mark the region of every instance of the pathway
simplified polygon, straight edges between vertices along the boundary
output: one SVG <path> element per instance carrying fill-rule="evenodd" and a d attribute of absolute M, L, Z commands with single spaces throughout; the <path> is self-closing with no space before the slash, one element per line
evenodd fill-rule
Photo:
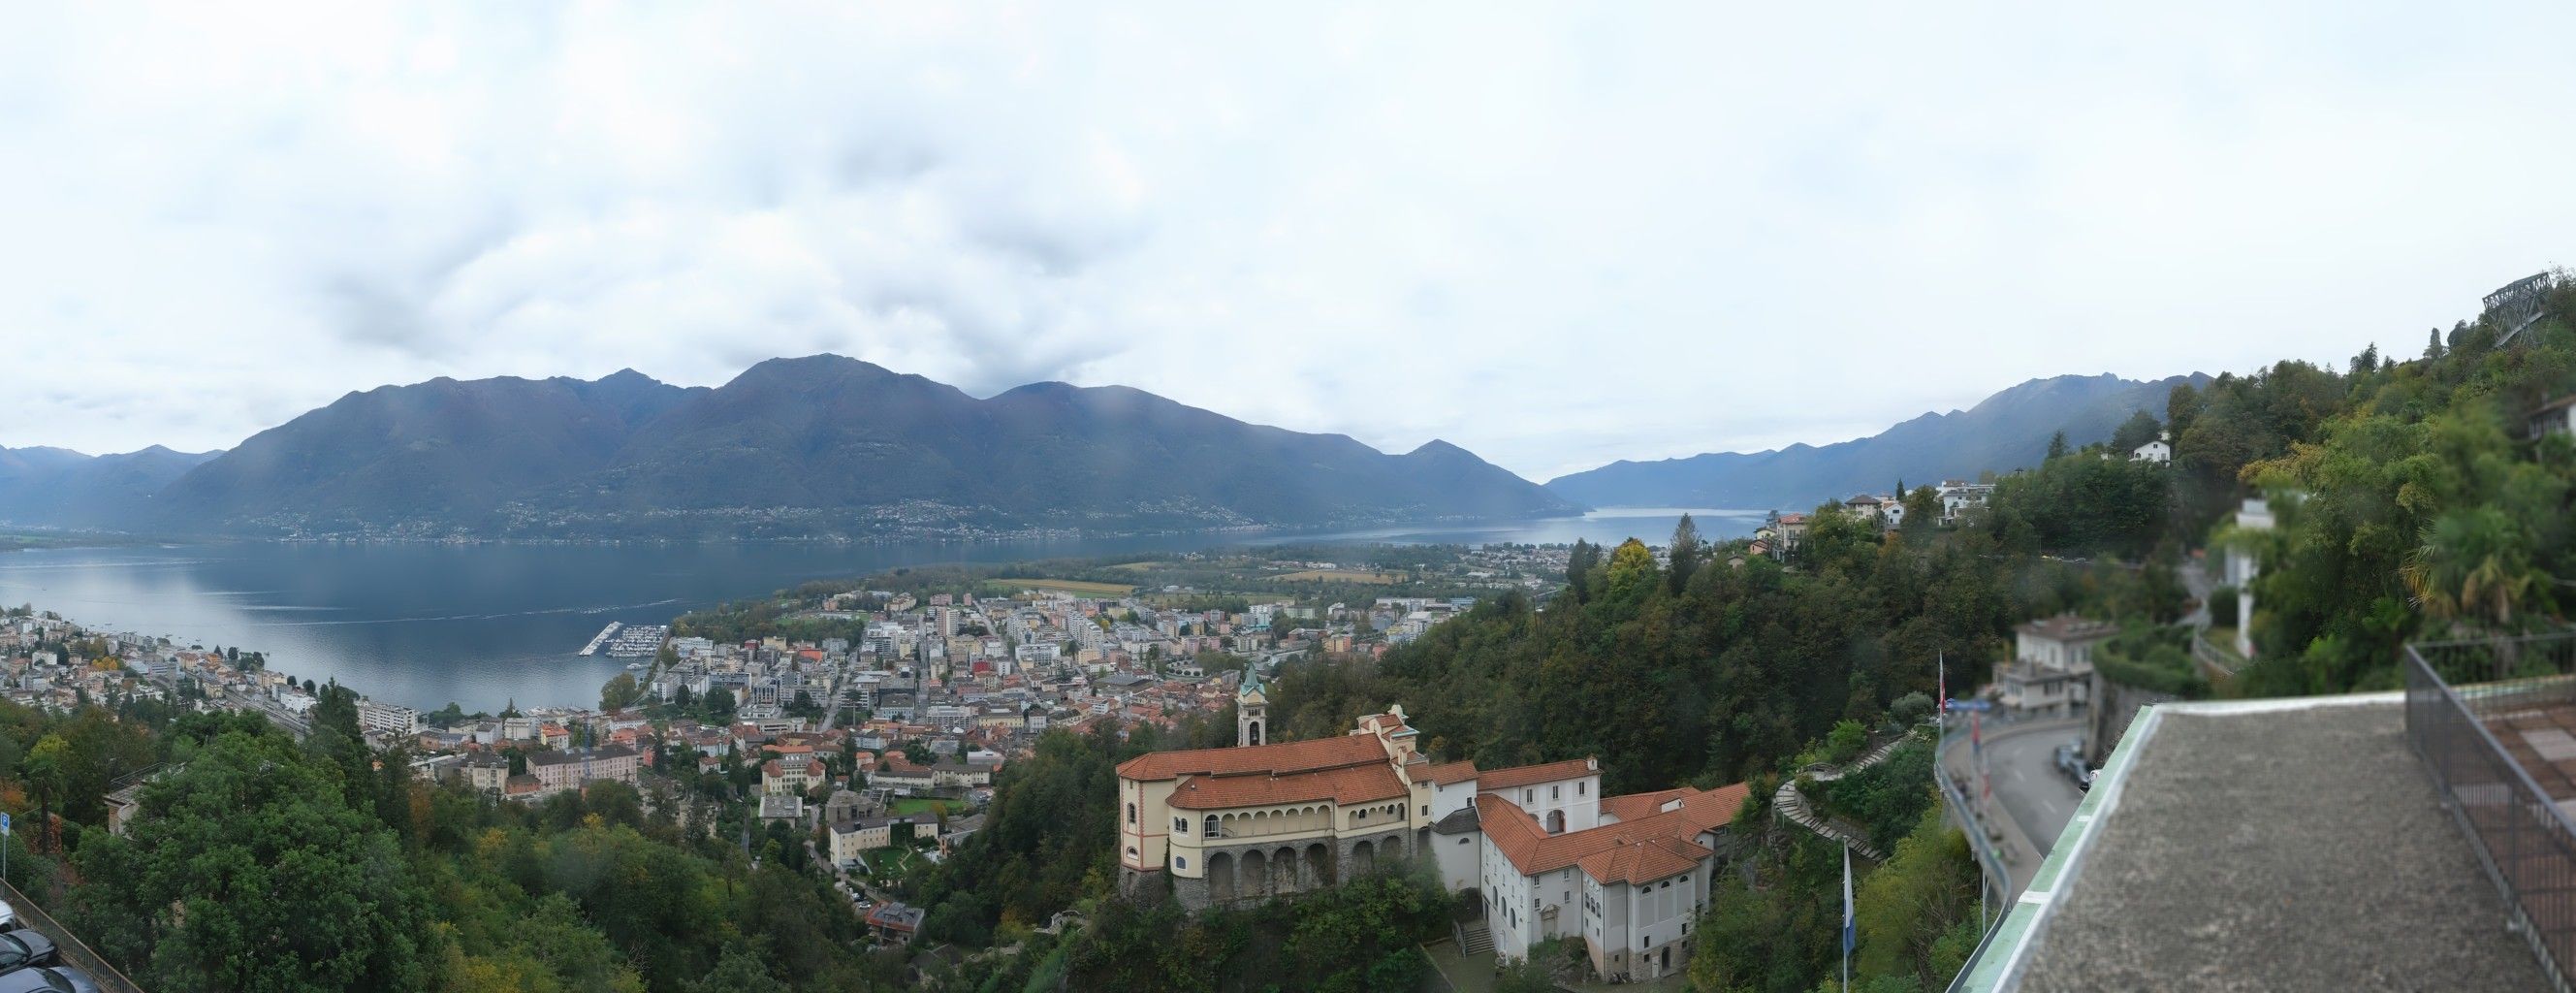
<path fill-rule="evenodd" d="M 1885 861 L 1885 856 L 1871 845 L 1863 834 L 1856 829 L 1824 817 L 1811 808 L 1797 788 L 1797 780 L 1793 778 L 1783 781 L 1774 797 L 1773 808 L 1780 816 L 1825 838 L 1845 844 L 1872 861 Z M 1914 737 L 1910 733 L 1885 743 L 1855 762 L 1841 767 L 1821 764 L 1809 767 L 1801 774 L 1817 782 L 1830 782 L 1881 763 Z"/>

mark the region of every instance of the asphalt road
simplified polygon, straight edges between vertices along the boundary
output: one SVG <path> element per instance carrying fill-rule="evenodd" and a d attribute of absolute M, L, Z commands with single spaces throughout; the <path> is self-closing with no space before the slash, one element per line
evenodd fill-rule
<path fill-rule="evenodd" d="M 2078 742 L 2081 729 L 2071 727 L 2059 732 L 2043 732 L 2007 738 L 1985 745 L 1986 760 L 1993 794 L 2043 857 L 2048 853 L 2080 803 L 2082 795 L 2054 765 L 2053 752 L 2057 745 Z"/>

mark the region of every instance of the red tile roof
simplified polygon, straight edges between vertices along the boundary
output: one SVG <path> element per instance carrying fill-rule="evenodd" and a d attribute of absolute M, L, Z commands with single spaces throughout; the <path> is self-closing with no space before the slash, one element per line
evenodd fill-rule
<path fill-rule="evenodd" d="M 1741 808 L 1749 787 L 1744 783 L 1711 790 L 1671 790 L 1603 799 L 1603 807 L 1657 812 L 1580 831 L 1550 835 L 1533 815 L 1500 796 L 1487 792 L 1476 797 L 1480 825 L 1485 835 L 1523 875 L 1536 875 L 1581 863 L 1589 874 L 1597 867 L 1606 874 L 1593 877 L 1603 882 L 1637 882 L 1655 880 L 1678 871 L 1676 858 L 1694 863 L 1710 852 L 1694 840 L 1698 834 L 1715 830 L 1731 822 Z M 1677 798 L 1680 807 L 1665 812 L 1658 808 Z M 1640 846 L 1653 848 L 1655 852 L 1623 852 Z M 1667 868 L 1672 872 L 1643 876 Z"/>
<path fill-rule="evenodd" d="M 1605 817 L 1615 818 L 1623 822 L 1633 822 L 1660 812 L 1660 808 L 1664 802 L 1696 792 L 1688 788 L 1677 788 L 1667 790 L 1603 798 L 1600 803 L 1600 813 Z"/>
<path fill-rule="evenodd" d="M 1535 765 L 1515 767 L 1484 772 L 1479 777 L 1479 792 L 1489 792 L 1534 784 L 1574 779 L 1597 773 L 1593 759 L 1585 758 Z"/>
<path fill-rule="evenodd" d="M 1133 758 L 1117 767 L 1120 778 L 1147 781 L 1174 779 L 1186 775 L 1234 775 L 1254 773 L 1285 774 L 1389 762 L 1383 744 L 1374 736 L 1346 735 L 1333 737 L 1241 747 L 1155 752 Z"/>
<path fill-rule="evenodd" d="M 1712 851 L 1691 841 L 1672 838 L 1653 838 L 1637 844 L 1622 845 L 1581 859 L 1578 864 L 1595 882 L 1639 884 L 1656 881 L 1686 872 L 1698 866 Z"/>
<path fill-rule="evenodd" d="M 1405 783 L 1383 762 L 1377 764 L 1277 775 L 1190 776 L 1177 785 L 1168 803 L 1176 809 L 1208 810 L 1291 803 L 1322 802 L 1350 805 L 1397 799 L 1407 796 Z"/>
<path fill-rule="evenodd" d="M 1441 785 L 1449 785 L 1478 777 L 1478 770 L 1472 761 L 1460 761 L 1434 765 L 1416 773 L 1413 778 L 1419 781 L 1426 781 Z"/>

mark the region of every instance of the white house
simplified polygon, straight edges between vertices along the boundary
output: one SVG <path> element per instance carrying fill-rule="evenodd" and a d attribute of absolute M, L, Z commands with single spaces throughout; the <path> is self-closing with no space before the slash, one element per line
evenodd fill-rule
<path fill-rule="evenodd" d="M 1498 957 L 1525 958 L 1535 944 L 1559 937 L 1580 937 L 1597 972 L 1608 977 L 1647 980 L 1680 974 L 1692 950 L 1691 927 L 1709 900 L 1724 844 L 1723 830 L 1741 808 L 1749 787 L 1738 784 L 1713 790 L 1677 789 L 1607 798 L 1593 797 L 1584 813 L 1596 826 L 1558 833 L 1513 800 L 1520 788 L 1480 792 L 1477 801 L 1487 926 Z"/>
<path fill-rule="evenodd" d="M 2170 463 L 2172 454 L 2169 432 L 2160 431 L 2158 438 L 2136 447 L 2130 456 L 2131 460 L 2158 463 Z"/>
<path fill-rule="evenodd" d="M 2251 635 L 2253 629 L 2254 603 L 2253 582 L 2259 575 L 2260 561 L 2249 549 L 2228 547 L 2225 551 L 2225 581 L 2235 588 L 2238 601 L 2236 634 L 2234 648 L 2240 656 L 2250 660 L 2255 657 Z M 2234 518 L 2239 530 L 2258 531 L 2270 530 L 2276 522 L 2265 498 L 2247 498 Z"/>
<path fill-rule="evenodd" d="M 2086 703 L 2093 669 L 2092 649 L 2118 631 L 2113 624 L 2085 619 L 2071 613 L 2021 624 L 2016 630 L 2016 658 L 2003 666 L 2001 704 L 2008 711 L 2026 715 L 2065 716 Z"/>
<path fill-rule="evenodd" d="M 1956 524 L 1962 516 L 1985 506 L 1994 488 L 1991 484 L 1974 484 L 1958 480 L 1951 480 L 1943 483 L 1936 489 L 1942 505 L 1942 523 L 1946 525 Z"/>

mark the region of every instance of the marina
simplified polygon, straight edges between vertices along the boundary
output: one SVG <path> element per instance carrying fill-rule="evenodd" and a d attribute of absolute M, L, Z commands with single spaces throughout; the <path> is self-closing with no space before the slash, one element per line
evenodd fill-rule
<path fill-rule="evenodd" d="M 582 656 L 591 656 L 597 654 L 600 648 L 619 632 L 622 625 L 618 622 L 610 622 L 577 653 Z"/>
<path fill-rule="evenodd" d="M 668 625 L 626 624 L 621 626 L 612 625 L 612 630 L 602 632 L 607 644 L 601 653 L 613 658 L 650 658 L 658 652 L 669 631 Z"/>

